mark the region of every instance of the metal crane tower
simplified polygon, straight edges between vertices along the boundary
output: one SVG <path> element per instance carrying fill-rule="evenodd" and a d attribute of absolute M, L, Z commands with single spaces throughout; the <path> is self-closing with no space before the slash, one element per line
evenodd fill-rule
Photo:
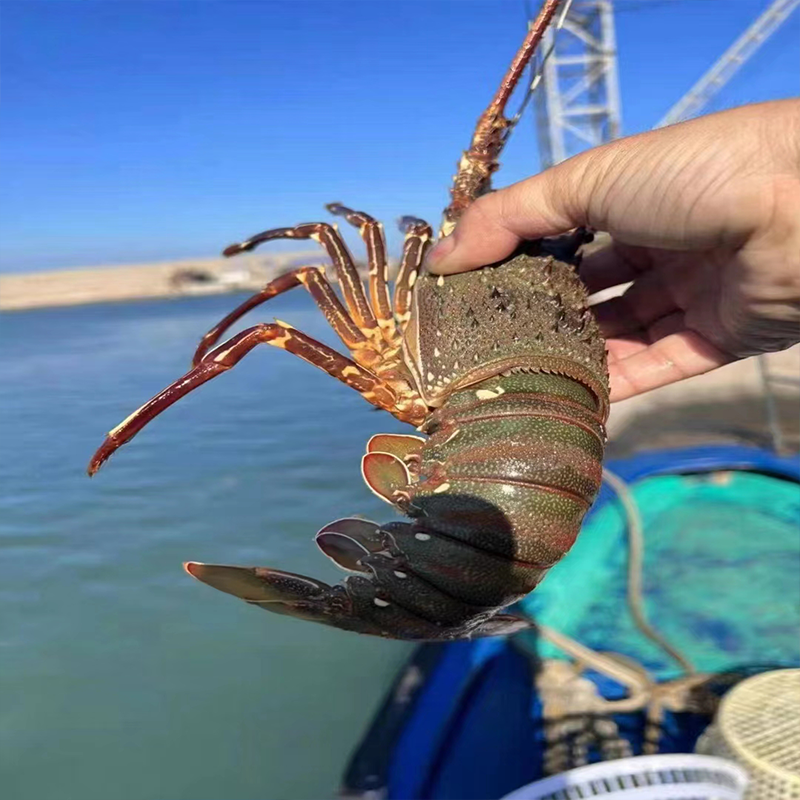
<path fill-rule="evenodd" d="M 553 165 L 580 151 L 616 138 L 621 132 L 621 110 L 616 61 L 616 48 L 612 0 L 576 0 L 569 8 L 561 27 L 567 34 L 557 35 L 553 28 L 547 32 L 541 52 L 547 55 L 538 67 L 541 83 L 534 95 L 536 105 L 541 169 Z M 709 101 L 800 5 L 800 0 L 773 0 L 770 4 L 685 95 L 665 115 L 654 127 L 662 127 L 697 115 Z"/>
<path fill-rule="evenodd" d="M 581 0 L 570 7 L 562 25 L 563 34 L 557 36 L 553 28 L 546 33 L 541 51 L 547 55 L 539 66 L 541 85 L 535 95 L 541 169 L 549 167 L 588 147 L 596 146 L 619 136 L 621 127 L 620 97 L 617 74 L 615 33 L 611 0 Z"/>
<path fill-rule="evenodd" d="M 774 0 L 767 8 L 725 52 L 685 95 L 675 104 L 654 127 L 659 128 L 685 120 L 697 114 L 708 103 L 711 98 L 781 25 L 800 4 L 800 0 Z"/>

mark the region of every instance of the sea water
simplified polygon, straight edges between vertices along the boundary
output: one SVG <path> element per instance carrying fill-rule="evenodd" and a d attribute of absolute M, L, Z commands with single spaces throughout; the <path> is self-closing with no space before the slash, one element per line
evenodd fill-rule
<path fill-rule="evenodd" d="M 265 800 L 333 797 L 345 762 L 409 647 L 405 644 L 362 636 L 266 613 L 190 579 L 180 568 L 184 560 L 272 566 L 334 582 L 343 575 L 314 547 L 313 534 L 326 522 L 356 513 L 384 521 L 394 515 L 362 482 L 358 464 L 367 439 L 374 432 L 411 430 L 371 407 L 353 391 L 288 353 L 267 346 L 255 348 L 235 369 L 204 386 L 164 413 L 89 481 L 84 468 L 105 434 L 139 405 L 186 370 L 199 337 L 242 298 L 214 297 L 7 313 L 0 318 L 0 794 L 14 800 Z M 277 316 L 332 344 L 336 341 L 306 294 L 296 292 L 272 301 L 248 323 Z"/>

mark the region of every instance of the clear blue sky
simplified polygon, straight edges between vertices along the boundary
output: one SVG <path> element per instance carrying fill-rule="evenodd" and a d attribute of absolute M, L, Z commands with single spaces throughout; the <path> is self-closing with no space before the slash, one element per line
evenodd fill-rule
<path fill-rule="evenodd" d="M 0 100 L 0 271 L 13 271 L 216 255 L 223 245 L 264 228 L 323 218 L 322 203 L 339 199 L 389 221 L 406 212 L 438 220 L 456 160 L 525 30 L 523 0 L 282 2 L 225 0 L 5 0 L 0 6 L 2 92 Z M 652 126 L 766 5 L 768 0 L 617 0 L 617 25 L 624 133 L 636 132 Z M 797 12 L 718 97 L 710 109 L 800 94 L 800 16 Z M 511 143 L 497 183 L 510 183 L 537 170 L 538 161 L 531 120 L 524 121 Z"/>

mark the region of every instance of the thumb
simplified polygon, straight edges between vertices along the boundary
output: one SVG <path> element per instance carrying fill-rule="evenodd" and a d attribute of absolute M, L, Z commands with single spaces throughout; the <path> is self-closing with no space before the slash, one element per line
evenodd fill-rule
<path fill-rule="evenodd" d="M 530 240 L 563 233 L 575 227 L 588 224 L 588 207 L 592 191 L 585 180 L 585 160 L 579 156 L 535 176 L 478 198 L 463 214 L 452 234 L 441 240 L 428 254 L 426 265 L 435 274 L 448 274 L 465 271 L 496 262 L 510 255 L 522 240 Z"/>

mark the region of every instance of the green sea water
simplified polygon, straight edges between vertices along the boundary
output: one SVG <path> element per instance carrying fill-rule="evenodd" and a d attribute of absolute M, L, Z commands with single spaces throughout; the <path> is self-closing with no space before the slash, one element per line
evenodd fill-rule
<path fill-rule="evenodd" d="M 333 797 L 345 761 L 409 647 L 267 614 L 191 580 L 180 568 L 184 560 L 270 565 L 336 582 L 342 574 L 313 546 L 313 534 L 328 521 L 356 513 L 387 521 L 393 512 L 364 487 L 358 465 L 368 435 L 380 431 L 401 431 L 405 427 L 372 409 L 357 394 L 298 359 L 271 347 L 259 348 L 231 372 L 205 386 L 161 416 L 90 481 L 85 474 L 86 463 L 108 429 L 185 370 L 200 335 L 240 300 L 231 296 L 13 313 L 0 316 L 0 759 L 0 796 L 14 800 L 293 800 Z M 275 299 L 258 319 L 282 318 L 333 344 L 323 319 L 303 293 Z"/>

